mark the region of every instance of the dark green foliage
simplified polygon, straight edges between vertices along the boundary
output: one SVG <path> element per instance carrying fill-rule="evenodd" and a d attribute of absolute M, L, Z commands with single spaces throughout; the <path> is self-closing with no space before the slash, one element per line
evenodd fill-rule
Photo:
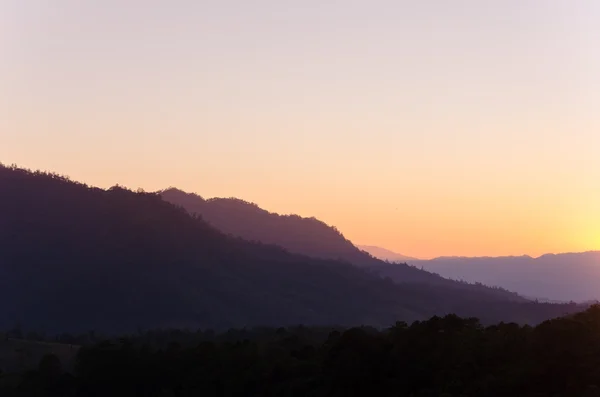
<path fill-rule="evenodd" d="M 0 395 L 9 397 L 69 395 L 79 397 L 120 396 L 124 397 L 177 396 L 283 396 L 344 397 L 348 396 L 417 397 L 441 396 L 460 397 L 590 397 L 599 395 L 600 373 L 600 306 L 593 306 L 586 312 L 545 322 L 535 327 L 506 323 L 485 327 L 476 319 L 449 315 L 407 325 L 402 321 L 383 331 L 367 327 L 340 329 L 303 327 L 246 329 L 231 330 L 220 334 L 209 331 L 196 332 L 172 330 L 143 332 L 135 335 L 109 340 L 82 348 L 78 355 L 78 363 L 73 378 L 61 373 L 55 357 L 45 357 L 38 370 L 23 375 L 15 381 L 6 375 L 0 378 Z"/>

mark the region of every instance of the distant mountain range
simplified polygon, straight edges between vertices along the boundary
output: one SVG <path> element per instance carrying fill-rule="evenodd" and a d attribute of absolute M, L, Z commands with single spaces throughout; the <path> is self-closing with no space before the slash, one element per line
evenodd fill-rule
<path fill-rule="evenodd" d="M 571 301 L 586 302 L 600 300 L 600 251 L 594 251 L 577 253 L 548 254 L 535 258 L 528 256 L 480 257 L 440 257 L 429 260 L 423 260 L 404 256 L 380 247 L 370 246 L 357 246 L 361 249 L 380 259 L 388 261 L 411 265 L 442 276 L 449 279 L 460 280 L 470 283 L 480 283 L 491 286 L 497 286 L 517 293 L 526 298 L 549 302 L 567 302 Z"/>
<path fill-rule="evenodd" d="M 374 257 L 385 261 L 398 262 L 404 262 L 418 260 L 420 259 L 416 258 L 403 255 L 381 247 L 369 245 L 357 245 L 357 247 L 363 251 L 367 252 Z"/>
<path fill-rule="evenodd" d="M 490 257 L 442 257 L 429 260 L 412 260 L 407 262 L 413 265 L 449 278 L 471 282 L 478 281 L 485 284 L 499 286 L 516 292 L 524 296 L 554 301 L 584 301 L 600 299 L 600 251 L 578 253 L 549 254 L 536 258 L 525 256 Z"/>
<path fill-rule="evenodd" d="M 384 265 L 398 269 L 402 275 L 425 275 L 430 282 L 395 282 L 380 277 L 369 267 L 359 267 L 346 262 L 292 253 L 275 245 L 248 241 L 224 234 L 198 216 L 163 200 L 159 194 L 130 191 L 117 186 L 107 190 L 91 187 L 54 174 L 0 166 L 0 330 L 20 324 L 25 331 L 67 332 L 130 332 L 140 328 L 172 327 L 209 328 L 219 329 L 261 325 L 369 325 L 384 327 L 401 320 L 409 322 L 447 313 L 478 317 L 485 323 L 503 320 L 532 324 L 582 309 L 579 305 L 534 303 L 504 291 L 450 281 L 408 266 Z"/>

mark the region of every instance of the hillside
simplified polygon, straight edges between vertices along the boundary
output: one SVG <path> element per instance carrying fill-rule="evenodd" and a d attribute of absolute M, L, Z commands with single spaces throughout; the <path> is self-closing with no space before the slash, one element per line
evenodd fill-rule
<path fill-rule="evenodd" d="M 163 199 L 184 208 L 191 213 L 197 213 L 206 221 L 226 234 L 230 234 L 251 241 L 257 241 L 280 246 L 293 253 L 298 253 L 317 258 L 343 260 L 361 266 L 366 266 L 378 262 L 375 258 L 358 249 L 335 228 L 315 218 L 307 218 L 296 215 L 282 215 L 264 210 L 255 204 L 236 198 L 214 198 L 206 200 L 198 195 L 171 188 L 161 192 Z"/>
<path fill-rule="evenodd" d="M 401 254 L 392 251 L 381 247 L 369 245 L 357 245 L 357 248 L 368 253 L 374 257 L 382 260 L 394 262 L 404 262 L 408 261 L 419 260 L 417 258 L 411 257 Z"/>
<path fill-rule="evenodd" d="M 592 252 L 556 254 L 549 254 L 536 258 L 528 256 L 496 257 L 442 257 L 425 261 L 410 261 L 411 264 L 453 279 L 460 279 L 471 282 L 476 280 L 485 284 L 498 285 L 526 296 L 544 299 L 566 301 L 584 301 L 600 299 L 600 251 Z"/>
<path fill-rule="evenodd" d="M 290 252 L 317 258 L 342 260 L 399 283 L 422 283 L 453 288 L 473 290 L 495 295 L 499 298 L 520 301 L 524 299 L 509 291 L 497 288 L 488 288 L 482 284 L 472 285 L 445 279 L 437 274 L 402 263 L 387 263 L 356 247 L 334 227 L 314 218 L 306 218 L 295 215 L 282 215 L 264 210 L 255 204 L 236 198 L 215 198 L 207 200 L 198 195 L 172 188 L 160 192 L 163 199 L 201 217 L 217 229 L 226 234 L 252 241 L 281 246 Z"/>
<path fill-rule="evenodd" d="M 205 222 L 166 202 L 157 194 L 135 193 L 119 187 L 104 190 L 73 182 L 61 176 L 0 166 L 0 329 L 7 329 L 18 323 L 26 330 L 85 332 L 92 330 L 104 332 L 120 332 L 159 327 L 224 328 L 257 325 L 322 324 L 387 326 L 398 320 L 410 321 L 451 312 L 466 316 L 476 316 L 487 322 L 500 320 L 533 323 L 577 310 L 577 306 L 510 302 L 491 293 L 415 284 L 398 285 L 370 274 L 359 268 L 337 261 L 316 259 L 290 253 L 275 246 L 253 243 L 224 235 Z"/>

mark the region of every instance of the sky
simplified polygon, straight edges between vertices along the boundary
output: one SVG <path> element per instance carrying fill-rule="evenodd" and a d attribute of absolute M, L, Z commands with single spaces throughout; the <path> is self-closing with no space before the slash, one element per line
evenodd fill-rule
<path fill-rule="evenodd" d="M 57 172 L 103 188 L 118 184 L 152 191 L 172 186 L 208 197 L 240 197 L 272 211 L 316 217 L 337 227 L 356 244 L 378 245 L 407 255 L 426 258 L 444 255 L 532 255 L 600 249 L 600 23 L 600 2 L 593 0 L 426 0 L 414 1 L 392 0 L 143 0 L 0 0 L 0 159 L 1 163 Z"/>

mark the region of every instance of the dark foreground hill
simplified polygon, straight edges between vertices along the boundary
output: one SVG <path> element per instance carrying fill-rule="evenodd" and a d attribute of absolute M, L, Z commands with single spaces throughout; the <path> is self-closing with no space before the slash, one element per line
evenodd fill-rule
<path fill-rule="evenodd" d="M 448 313 L 479 317 L 484 322 L 501 320 L 534 323 L 577 310 L 578 306 L 510 302 L 491 293 L 419 284 L 398 285 L 370 274 L 359 268 L 337 261 L 316 259 L 290 253 L 278 247 L 249 242 L 224 235 L 202 220 L 189 215 L 186 211 L 162 200 L 158 194 L 136 193 L 117 187 L 107 190 L 89 187 L 55 175 L 0 166 L 0 328 L 6 329 L 19 323 L 26 330 L 86 332 L 90 330 L 117 332 L 153 327 L 212 327 L 217 329 L 257 325 L 321 324 L 344 325 L 369 324 L 376 326 L 386 326 L 398 320 L 410 321 Z"/>
<path fill-rule="evenodd" d="M 282 215 L 264 210 L 255 204 L 236 198 L 213 198 L 207 200 L 196 194 L 184 192 L 173 187 L 159 193 L 165 200 L 186 209 L 189 213 L 197 215 L 223 233 L 246 240 L 260 242 L 279 246 L 291 252 L 315 258 L 341 260 L 368 270 L 373 273 L 390 279 L 398 283 L 419 283 L 481 292 L 495 295 L 500 299 L 519 301 L 526 300 L 516 294 L 505 289 L 488 287 L 475 281 L 468 283 L 446 279 L 437 274 L 402 263 L 387 263 L 356 247 L 338 229 L 315 218 L 307 218 L 296 215 Z"/>

